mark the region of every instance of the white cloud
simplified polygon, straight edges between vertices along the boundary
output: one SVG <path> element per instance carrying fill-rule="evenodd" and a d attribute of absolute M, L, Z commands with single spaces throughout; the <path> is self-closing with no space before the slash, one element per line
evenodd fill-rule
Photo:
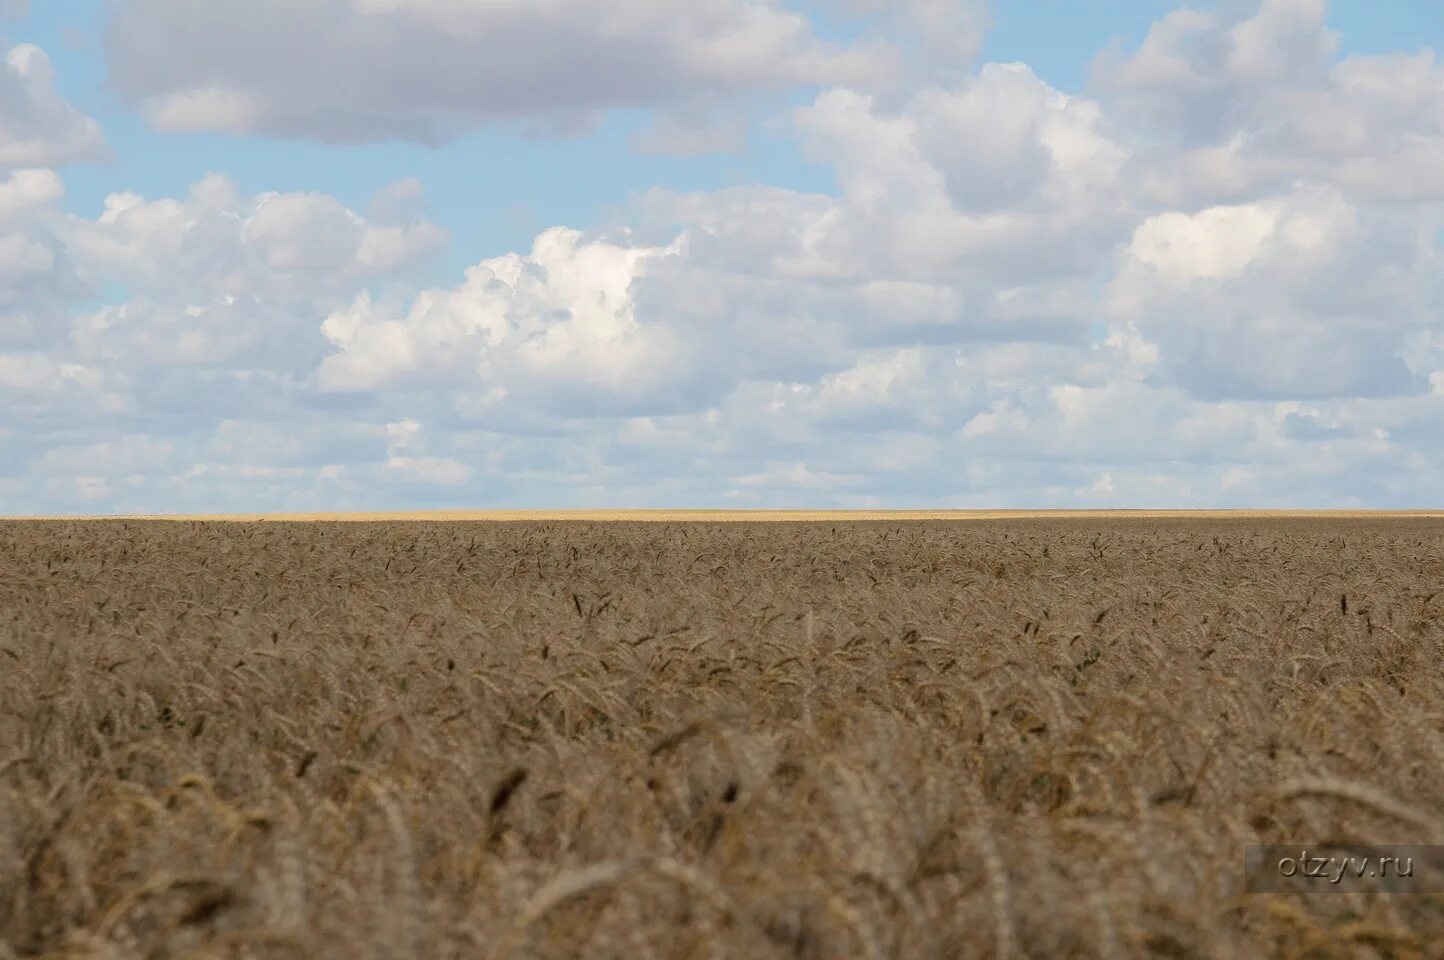
<path fill-rule="evenodd" d="M 122 435 L 116 439 L 100 443 L 51 448 L 40 458 L 39 465 L 45 472 L 86 474 L 90 476 L 86 479 L 132 475 L 145 475 L 169 462 L 176 451 L 176 443 L 171 440 L 143 435 Z"/>
<path fill-rule="evenodd" d="M 827 255 L 850 272 L 921 278 L 973 273 L 999 285 L 1043 272 L 1059 276 L 1084 274 L 1103 256 L 1127 215 L 1118 179 L 1127 156 L 1105 131 L 1098 106 L 1083 98 L 1069 97 L 1047 86 L 1023 65 L 989 65 L 957 86 L 919 90 L 899 109 L 884 109 L 877 98 L 848 91 L 827 91 L 797 117 L 816 155 L 834 162 L 845 201 L 830 215 L 813 248 L 827 244 Z"/>
<path fill-rule="evenodd" d="M 863 481 L 863 477 L 813 470 L 804 462 L 767 464 L 762 471 L 730 477 L 730 482 L 738 488 L 763 488 L 771 490 L 784 489 L 801 492 L 814 491 L 829 491 L 849 486 L 855 486 Z"/>
<path fill-rule="evenodd" d="M 28 276 L 48 273 L 54 265 L 54 254 L 50 248 L 36 240 L 21 233 L 0 234 L 0 283 L 8 284 L 16 282 Z"/>
<path fill-rule="evenodd" d="M 33 350 L 53 345 L 65 327 L 65 304 L 83 291 L 83 286 L 66 259 L 63 242 L 56 237 L 53 227 L 60 215 L 56 206 L 65 194 L 61 180 L 52 170 L 23 169 L 0 173 L 0 350 L 12 349 Z"/>
<path fill-rule="evenodd" d="M 473 475 L 472 469 L 453 458 L 445 457 L 431 457 L 398 456 L 388 458 L 386 467 L 409 480 L 423 483 L 447 486 L 457 486 L 470 480 Z"/>
<path fill-rule="evenodd" d="M 61 178 L 51 170 L 41 169 L 20 169 L 8 173 L 0 183 L 0 224 L 10 223 L 53 204 L 64 196 L 64 187 Z"/>
<path fill-rule="evenodd" d="M 1103 132 L 1099 107 L 1085 99 L 1067 96 L 1043 83 L 1025 64 L 986 64 L 976 76 L 951 89 L 933 88 L 919 92 L 909 113 L 916 119 L 916 138 L 926 158 L 945 175 L 950 199 L 959 210 L 978 212 L 1031 206 L 1046 192 L 1049 200 L 1064 200 L 1091 190 L 1106 190 L 1115 180 L 1127 156 Z"/>
<path fill-rule="evenodd" d="M 73 384 L 92 390 L 102 382 L 102 376 L 98 370 L 83 365 L 56 361 L 46 355 L 38 353 L 0 353 L 0 387 L 20 392 L 33 393 L 55 393 L 65 389 L 68 384 Z"/>
<path fill-rule="evenodd" d="M 1164 375 L 1193 394 L 1216 397 L 1331 397 L 1400 394 L 1421 391 L 1427 370 L 1411 370 L 1405 359 L 1409 338 L 1439 325 L 1443 290 L 1436 273 L 1441 259 L 1436 248 L 1415 238 L 1438 215 L 1351 203 L 1337 186 L 1299 186 L 1286 193 L 1232 206 L 1207 208 L 1194 214 L 1171 212 L 1143 220 L 1121 257 L 1104 299 L 1107 314 L 1134 323 L 1161 350 Z"/>
<path fill-rule="evenodd" d="M 1135 229 L 1129 252 L 1138 261 L 1154 268 L 1163 276 L 1185 280 L 1196 278 L 1218 279 L 1237 276 L 1253 261 L 1275 229 L 1277 215 L 1257 205 L 1207 208 L 1195 215 L 1171 212 L 1149 218 Z"/>
<path fill-rule="evenodd" d="M 464 483 L 473 476 L 472 468 L 454 458 L 424 455 L 425 444 L 422 425 L 413 419 L 407 418 L 385 425 L 387 444 L 386 468 L 394 474 L 414 482 L 445 486 L 456 486 Z"/>
<path fill-rule="evenodd" d="M 1299 178 L 1332 183 L 1361 197 L 1413 200 L 1444 200 L 1444 74 L 1432 50 L 1337 58 L 1338 35 L 1327 27 L 1323 0 L 1264 0 L 1255 7 L 1231 5 L 1248 13 L 1234 18 L 1182 9 L 1157 22 L 1140 48 L 1127 56 L 1105 54 L 1094 64 L 1094 85 L 1108 107 L 1157 148 L 1141 151 L 1133 170 L 1147 195 L 1172 204 L 1191 194 L 1195 199 L 1236 200 L 1253 190 L 1280 190 Z"/>
<path fill-rule="evenodd" d="M 673 384 L 678 364 L 687 362 L 676 332 L 666 324 L 639 322 L 632 298 L 632 285 L 652 263 L 675 253 L 675 249 L 621 245 L 602 240 L 588 240 L 575 230 L 555 229 L 539 235 L 529 256 L 509 255 L 481 262 L 467 271 L 467 280 L 457 288 L 425 291 L 400 312 L 365 295 L 327 317 L 320 329 L 337 348 L 319 367 L 319 384 L 327 390 L 369 390 L 417 382 L 483 391 L 500 386 L 510 401 L 563 410 L 644 402 Z"/>
<path fill-rule="evenodd" d="M 214 87 L 202 87 L 157 96 L 146 102 L 146 115 L 153 126 L 162 132 L 213 131 L 246 134 L 259 132 L 265 117 L 265 104 L 257 95 L 248 92 Z"/>
<path fill-rule="evenodd" d="M 434 141 L 487 121 L 550 118 L 564 127 L 591 113 L 615 107 L 662 107 L 683 103 L 712 102 L 804 84 L 865 81 L 885 73 L 883 50 L 834 46 L 815 37 L 806 18 L 767 0 L 706 0 L 685 4 L 656 0 L 599 3 L 592 0 L 493 0 L 484 4 L 444 0 L 309 0 L 301 2 L 214 0 L 200 5 L 183 0 L 123 0 L 113 5 L 106 43 L 112 81 L 161 130 L 226 130 L 349 141 L 397 137 Z"/>
<path fill-rule="evenodd" d="M 0 167 L 38 167 L 78 161 L 104 160 L 110 154 L 98 123 L 69 104 L 54 89 L 54 71 L 48 55 L 34 44 L 20 44 L 9 49 L 0 68 Z"/>
<path fill-rule="evenodd" d="M 158 293 L 204 291 L 211 296 L 349 295 L 369 280 L 406 267 L 438 252 L 447 241 L 444 231 L 421 218 L 402 225 L 374 225 L 330 196 L 311 194 L 264 194 L 242 199 L 226 177 L 214 173 L 194 186 L 184 200 L 169 198 L 148 201 L 134 194 L 114 194 L 106 199 L 104 212 L 95 220 L 73 219 L 68 229 L 68 244 L 89 275 L 118 277 L 133 289 Z"/>
<path fill-rule="evenodd" d="M 1028 427 L 1028 418 L 1022 411 L 1013 406 L 1011 402 L 1005 399 L 992 402 L 988 409 L 978 413 L 965 423 L 960 432 L 960 438 L 967 440 L 989 435 L 1006 429 L 1017 434 Z"/>
<path fill-rule="evenodd" d="M 346 303 L 368 284 L 404 274 L 409 265 L 438 251 L 445 238 L 438 228 L 414 215 L 377 224 L 325 196 L 271 194 L 243 198 L 227 178 L 213 175 L 196 184 L 185 197 L 150 200 L 128 193 L 110 195 L 100 216 L 90 219 L 62 213 L 55 205 L 64 192 L 58 177 L 48 171 L 20 170 L 0 181 L 0 402 L 10 416 L 39 416 L 66 432 L 99 437 L 121 425 L 164 420 L 192 430 L 228 416 L 283 416 L 324 354 L 326 343 L 316 326 L 328 310 Z M 79 304 L 121 284 L 123 300 L 102 306 Z"/>

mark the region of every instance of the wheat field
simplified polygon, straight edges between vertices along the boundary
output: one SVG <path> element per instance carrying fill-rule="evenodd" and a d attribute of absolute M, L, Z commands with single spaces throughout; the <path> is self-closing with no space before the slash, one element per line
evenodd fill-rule
<path fill-rule="evenodd" d="M 505 958 L 1396 957 L 1444 957 L 1444 895 L 1267 895 L 1242 892 L 1242 848 L 1256 842 L 1444 842 L 1444 522 L 1425 516 L 992 516 L 942 520 L 555 519 L 316 522 L 0 520 L 0 958 Z"/>

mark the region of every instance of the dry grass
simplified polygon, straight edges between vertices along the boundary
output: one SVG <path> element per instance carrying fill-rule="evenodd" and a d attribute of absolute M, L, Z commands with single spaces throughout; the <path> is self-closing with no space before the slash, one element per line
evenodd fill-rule
<path fill-rule="evenodd" d="M 949 523 L 406 523 L 0 522 L 0 958 L 367 957 L 809 958 L 1054 957 L 1434 957 L 1444 942 L 1444 897 L 1346 894 L 1308 898 L 1242 894 L 1242 845 L 1255 841 L 1444 842 L 1444 524 L 1426 519 L 1092 517 Z"/>

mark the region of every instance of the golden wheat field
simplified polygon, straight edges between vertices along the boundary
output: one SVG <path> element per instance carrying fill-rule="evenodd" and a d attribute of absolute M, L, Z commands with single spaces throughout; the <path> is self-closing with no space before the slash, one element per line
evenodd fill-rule
<path fill-rule="evenodd" d="M 294 522 L 0 521 L 0 958 L 548 958 L 1379 957 L 1444 957 L 1444 896 L 1364 893 L 1269 895 L 1242 892 L 1243 845 L 1260 842 L 1444 842 L 1444 521 L 1424 517 L 1075 517 L 849 522 Z"/>

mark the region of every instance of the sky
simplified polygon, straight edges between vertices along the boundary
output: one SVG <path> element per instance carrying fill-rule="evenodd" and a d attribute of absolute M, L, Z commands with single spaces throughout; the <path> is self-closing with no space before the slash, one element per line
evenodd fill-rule
<path fill-rule="evenodd" d="M 871 508 L 1440 507 L 1444 463 L 1444 8 L 1431 0 L 1222 0 L 1218 3 L 932 0 L 81 0 L 0 1 L 0 515 L 600 507 Z"/>

